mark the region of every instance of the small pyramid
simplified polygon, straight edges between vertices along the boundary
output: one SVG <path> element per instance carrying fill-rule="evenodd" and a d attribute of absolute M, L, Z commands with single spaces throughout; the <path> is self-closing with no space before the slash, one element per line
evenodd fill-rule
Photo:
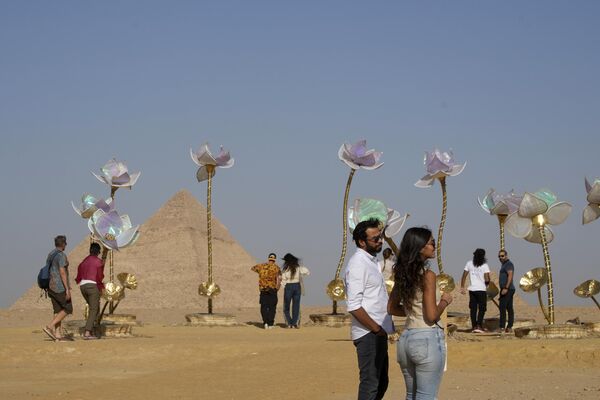
<path fill-rule="evenodd" d="M 188 190 L 180 190 L 140 227 L 140 238 L 133 246 L 114 253 L 114 275 L 123 272 L 134 274 L 139 282 L 136 290 L 125 289 L 126 296 L 119 308 L 162 309 L 166 308 L 183 309 L 196 309 L 200 312 L 206 312 L 207 299 L 198 295 L 198 285 L 207 279 L 207 245 L 206 208 L 199 203 Z M 257 275 L 249 269 L 257 262 L 236 241 L 225 227 L 212 215 L 213 281 L 221 287 L 221 292 L 213 301 L 214 312 L 219 312 L 220 308 L 254 307 L 258 305 L 258 292 Z M 85 303 L 74 280 L 79 263 L 89 254 L 90 236 L 86 236 L 68 255 L 69 267 L 74 306 L 80 310 Z M 49 300 L 40 298 L 40 291 L 35 284 L 12 305 L 10 309 L 51 309 Z M 109 281 L 108 261 L 105 270 L 105 283 Z"/>

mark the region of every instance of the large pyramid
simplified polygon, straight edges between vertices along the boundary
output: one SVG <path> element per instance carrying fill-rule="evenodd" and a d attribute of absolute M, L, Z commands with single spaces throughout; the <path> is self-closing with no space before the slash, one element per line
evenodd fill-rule
<path fill-rule="evenodd" d="M 140 238 L 136 244 L 114 254 L 115 273 L 126 272 L 134 274 L 138 280 L 138 290 L 126 290 L 126 297 L 118 308 L 162 309 L 166 308 L 185 309 L 196 309 L 200 312 L 206 311 L 207 299 L 199 296 L 197 291 L 199 283 L 207 279 L 206 209 L 185 189 L 177 193 L 140 227 Z M 219 312 L 219 308 L 256 307 L 258 303 L 257 275 L 249 270 L 257 262 L 235 240 L 224 226 L 213 216 L 212 220 L 213 272 L 215 281 L 223 290 L 214 301 L 214 311 Z M 10 309 L 50 309 L 49 300 L 40 299 L 40 291 L 35 285 L 12 305 Z M 89 237 L 85 237 L 68 255 L 70 276 L 74 280 L 78 265 L 89 253 Z M 79 308 L 85 303 L 76 285 L 73 281 L 74 307 Z M 105 269 L 105 282 L 108 281 L 109 270 L 107 265 Z"/>

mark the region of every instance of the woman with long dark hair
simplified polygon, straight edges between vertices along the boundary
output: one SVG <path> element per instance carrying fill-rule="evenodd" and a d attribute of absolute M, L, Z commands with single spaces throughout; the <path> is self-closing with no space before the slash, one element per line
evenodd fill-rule
<path fill-rule="evenodd" d="M 394 268 L 394 286 L 388 302 L 388 314 L 406 317 L 405 328 L 397 344 L 397 359 L 404 377 L 406 388 L 406 399 L 435 399 L 442 379 L 446 356 L 445 339 L 443 327 L 439 323 L 440 316 L 453 300 L 449 293 L 440 294 L 436 281 L 436 274 L 429 269 L 428 260 L 435 256 L 435 242 L 431 232 L 428 228 L 414 227 L 407 230 L 401 242 L 397 262 Z"/>
<path fill-rule="evenodd" d="M 490 269 L 486 262 L 485 249 L 477 248 L 473 254 L 473 259 L 468 261 L 465 267 L 461 280 L 461 293 L 466 294 L 465 285 L 466 277 L 469 276 L 470 281 L 470 285 L 468 286 L 470 315 L 472 327 L 472 332 L 477 333 L 484 333 L 483 322 L 487 304 L 487 297 L 486 288 L 489 284 L 490 280 Z"/>
<path fill-rule="evenodd" d="M 300 309 L 300 299 L 304 292 L 302 277 L 310 274 L 310 271 L 305 267 L 299 264 L 300 260 L 289 252 L 283 258 L 284 262 L 282 274 L 282 284 L 284 287 L 284 309 L 283 309 L 287 327 L 298 329 L 299 327 Z M 290 304 L 291 306 L 291 314 L 290 311 Z"/>

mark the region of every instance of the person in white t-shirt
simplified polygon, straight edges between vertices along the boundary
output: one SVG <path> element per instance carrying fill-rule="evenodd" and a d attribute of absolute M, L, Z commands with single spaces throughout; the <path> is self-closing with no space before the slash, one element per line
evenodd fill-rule
<path fill-rule="evenodd" d="M 490 281 L 490 269 L 486 262 L 485 250 L 478 247 L 473 254 L 473 259 L 467 262 L 461 280 L 461 293 L 465 295 L 465 282 L 468 275 L 470 280 L 470 285 L 468 286 L 470 315 L 472 327 L 472 332 L 477 333 L 484 333 L 483 325 L 484 317 L 486 310 L 487 298 L 486 289 Z"/>
<path fill-rule="evenodd" d="M 384 249 L 382 254 L 383 256 L 383 260 L 378 261 L 379 267 L 386 281 L 393 281 L 393 267 L 396 262 L 396 258 L 393 254 L 392 250 L 389 248 Z"/>

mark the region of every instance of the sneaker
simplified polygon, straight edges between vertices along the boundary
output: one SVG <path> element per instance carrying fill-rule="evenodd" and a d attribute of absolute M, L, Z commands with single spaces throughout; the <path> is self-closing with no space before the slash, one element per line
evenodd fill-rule
<path fill-rule="evenodd" d="M 481 328 L 477 327 L 473 329 L 472 332 L 473 333 L 484 333 L 484 332 Z"/>
<path fill-rule="evenodd" d="M 269 326 L 266 322 L 264 325 L 264 329 L 266 330 L 269 329 Z"/>
<path fill-rule="evenodd" d="M 504 331 L 504 333 L 512 333 L 513 331 L 513 329 L 511 328 L 506 328 Z"/>
<path fill-rule="evenodd" d="M 293 328 L 295 329 L 299 329 L 300 328 L 299 325 L 294 325 Z"/>

